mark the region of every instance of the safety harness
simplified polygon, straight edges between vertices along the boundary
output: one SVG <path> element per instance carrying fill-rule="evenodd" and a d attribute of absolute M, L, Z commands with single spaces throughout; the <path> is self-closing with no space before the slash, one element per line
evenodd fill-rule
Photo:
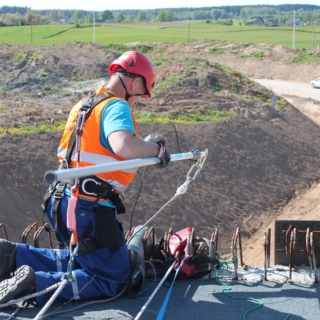
<path fill-rule="evenodd" d="M 69 219 L 67 222 L 67 229 L 63 221 L 61 211 L 61 201 L 67 188 L 71 191 L 71 198 L 68 206 L 68 210 L 75 210 L 75 207 L 78 195 L 89 195 L 95 197 L 97 202 L 102 199 L 108 200 L 114 204 L 117 210 L 117 214 L 121 214 L 126 212 L 125 208 L 119 195 L 110 184 L 96 176 L 72 179 L 60 181 L 56 181 L 50 185 L 48 190 L 44 196 L 43 201 L 42 208 L 45 214 L 48 202 L 53 194 L 54 200 L 52 206 L 52 210 L 54 217 L 55 232 L 60 248 L 64 248 L 70 246 L 70 236 L 68 235 L 68 228 L 75 235 L 74 227 Z M 85 121 L 90 115 L 96 105 L 105 100 L 114 96 L 109 93 L 102 93 L 97 95 L 91 92 L 82 102 L 79 110 L 79 114 L 76 127 L 73 131 L 70 139 L 68 145 L 65 158 L 60 164 L 59 168 L 60 170 L 72 168 L 71 163 L 72 152 L 81 138 L 83 126 Z M 108 211 L 108 219 L 105 219 L 103 226 L 108 229 L 103 231 L 108 231 L 109 239 L 113 238 L 117 241 L 121 238 L 121 234 L 113 227 L 116 223 L 116 216 L 112 217 Z M 97 247 L 104 247 L 106 242 L 103 238 L 98 242 L 90 240 L 83 242 L 78 254 L 84 254 L 93 250 Z M 97 217 L 104 217 L 109 208 L 105 206 L 101 206 L 97 209 Z M 94 227 L 90 224 L 82 238 L 86 239 Z M 79 150 L 76 150 L 79 156 Z M 51 231 L 46 228 L 46 231 Z M 100 235 L 104 232 L 99 232 Z M 115 250 L 115 248 L 110 249 Z"/>

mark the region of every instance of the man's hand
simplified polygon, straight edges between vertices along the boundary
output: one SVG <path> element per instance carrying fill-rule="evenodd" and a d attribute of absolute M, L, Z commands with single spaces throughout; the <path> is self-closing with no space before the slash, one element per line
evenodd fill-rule
<path fill-rule="evenodd" d="M 157 155 L 155 156 L 157 157 L 162 161 L 159 163 L 159 167 L 164 168 L 168 165 L 171 159 L 170 157 L 171 157 L 170 151 L 166 148 L 165 147 L 164 145 L 160 144 L 159 145 L 159 151 Z"/>
<path fill-rule="evenodd" d="M 144 138 L 145 141 L 149 141 L 154 142 L 160 145 L 160 144 L 164 146 L 165 146 L 165 136 L 164 138 L 163 134 L 159 133 L 153 133 L 149 134 L 146 138 Z"/>

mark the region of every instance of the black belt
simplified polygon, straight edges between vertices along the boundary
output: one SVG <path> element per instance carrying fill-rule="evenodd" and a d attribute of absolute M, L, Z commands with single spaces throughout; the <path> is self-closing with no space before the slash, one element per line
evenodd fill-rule
<path fill-rule="evenodd" d="M 126 213 L 125 208 L 120 198 L 118 193 L 116 193 L 114 189 L 110 184 L 99 178 L 95 176 L 83 178 L 79 178 L 79 194 L 82 195 L 94 197 L 98 200 L 100 199 L 109 200 L 115 205 L 117 209 L 118 214 Z"/>

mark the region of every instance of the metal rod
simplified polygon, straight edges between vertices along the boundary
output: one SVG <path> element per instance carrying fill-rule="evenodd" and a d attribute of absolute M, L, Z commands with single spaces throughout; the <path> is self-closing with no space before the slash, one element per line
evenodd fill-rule
<path fill-rule="evenodd" d="M 76 168 L 61 170 L 49 170 L 45 172 L 44 178 L 47 183 L 52 183 L 55 181 L 64 180 L 77 177 L 77 178 L 89 176 L 104 172 L 108 172 L 120 170 L 125 170 L 131 168 L 136 168 L 151 165 L 158 164 L 160 161 L 160 159 L 156 157 L 151 157 L 149 158 L 143 158 L 116 162 L 103 164 L 95 165 L 84 167 Z M 207 156 L 207 150 L 205 151 L 191 151 L 187 153 L 171 154 L 171 162 L 190 159 L 198 159 Z"/>

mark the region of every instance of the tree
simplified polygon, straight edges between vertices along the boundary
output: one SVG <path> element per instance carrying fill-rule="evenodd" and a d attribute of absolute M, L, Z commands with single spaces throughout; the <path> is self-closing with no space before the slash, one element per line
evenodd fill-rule
<path fill-rule="evenodd" d="M 165 14 L 166 16 L 166 21 L 174 21 L 174 13 L 170 10 L 166 10 Z"/>
<path fill-rule="evenodd" d="M 167 10 L 161 9 L 158 14 L 156 20 L 160 22 L 170 21 L 174 21 L 174 15 L 172 11 L 171 10 Z"/>
<path fill-rule="evenodd" d="M 74 11 L 72 18 L 72 20 L 76 23 L 78 23 L 79 18 L 80 19 L 84 19 L 84 15 L 82 11 L 78 10 Z"/>
<path fill-rule="evenodd" d="M 104 21 L 107 20 L 111 20 L 115 17 L 113 17 L 113 13 L 109 10 L 105 10 L 100 13 L 100 17 L 99 18 Z"/>
<path fill-rule="evenodd" d="M 19 13 L 13 13 L 15 14 L 10 13 L 6 13 L 6 14 L 1 15 L 1 20 L 2 18 L 3 25 L 8 25 L 6 26 L 13 25 L 22 25 L 24 20 L 23 16 Z"/>
<path fill-rule="evenodd" d="M 52 10 L 51 12 L 50 10 L 49 16 L 52 22 L 58 22 L 60 18 L 60 14 L 58 10 Z"/>
<path fill-rule="evenodd" d="M 131 15 L 127 15 L 125 21 L 130 23 L 134 21 L 134 17 Z"/>
<path fill-rule="evenodd" d="M 146 11 L 139 11 L 137 16 L 137 20 L 140 22 L 145 21 L 147 21 L 147 18 Z"/>
<path fill-rule="evenodd" d="M 25 20 L 27 24 L 37 24 L 35 23 L 40 22 L 40 18 L 37 14 L 35 10 L 28 9 L 25 17 Z"/>
<path fill-rule="evenodd" d="M 211 13 L 211 15 L 212 19 L 217 20 L 221 17 L 222 13 L 225 10 L 221 9 L 212 9 L 210 13 Z"/>
<path fill-rule="evenodd" d="M 158 14 L 156 20 L 160 22 L 165 22 L 166 20 L 166 14 L 164 9 L 161 9 Z"/>
<path fill-rule="evenodd" d="M 123 22 L 125 19 L 124 15 L 122 13 L 118 13 L 116 16 L 116 21 L 119 22 Z"/>

